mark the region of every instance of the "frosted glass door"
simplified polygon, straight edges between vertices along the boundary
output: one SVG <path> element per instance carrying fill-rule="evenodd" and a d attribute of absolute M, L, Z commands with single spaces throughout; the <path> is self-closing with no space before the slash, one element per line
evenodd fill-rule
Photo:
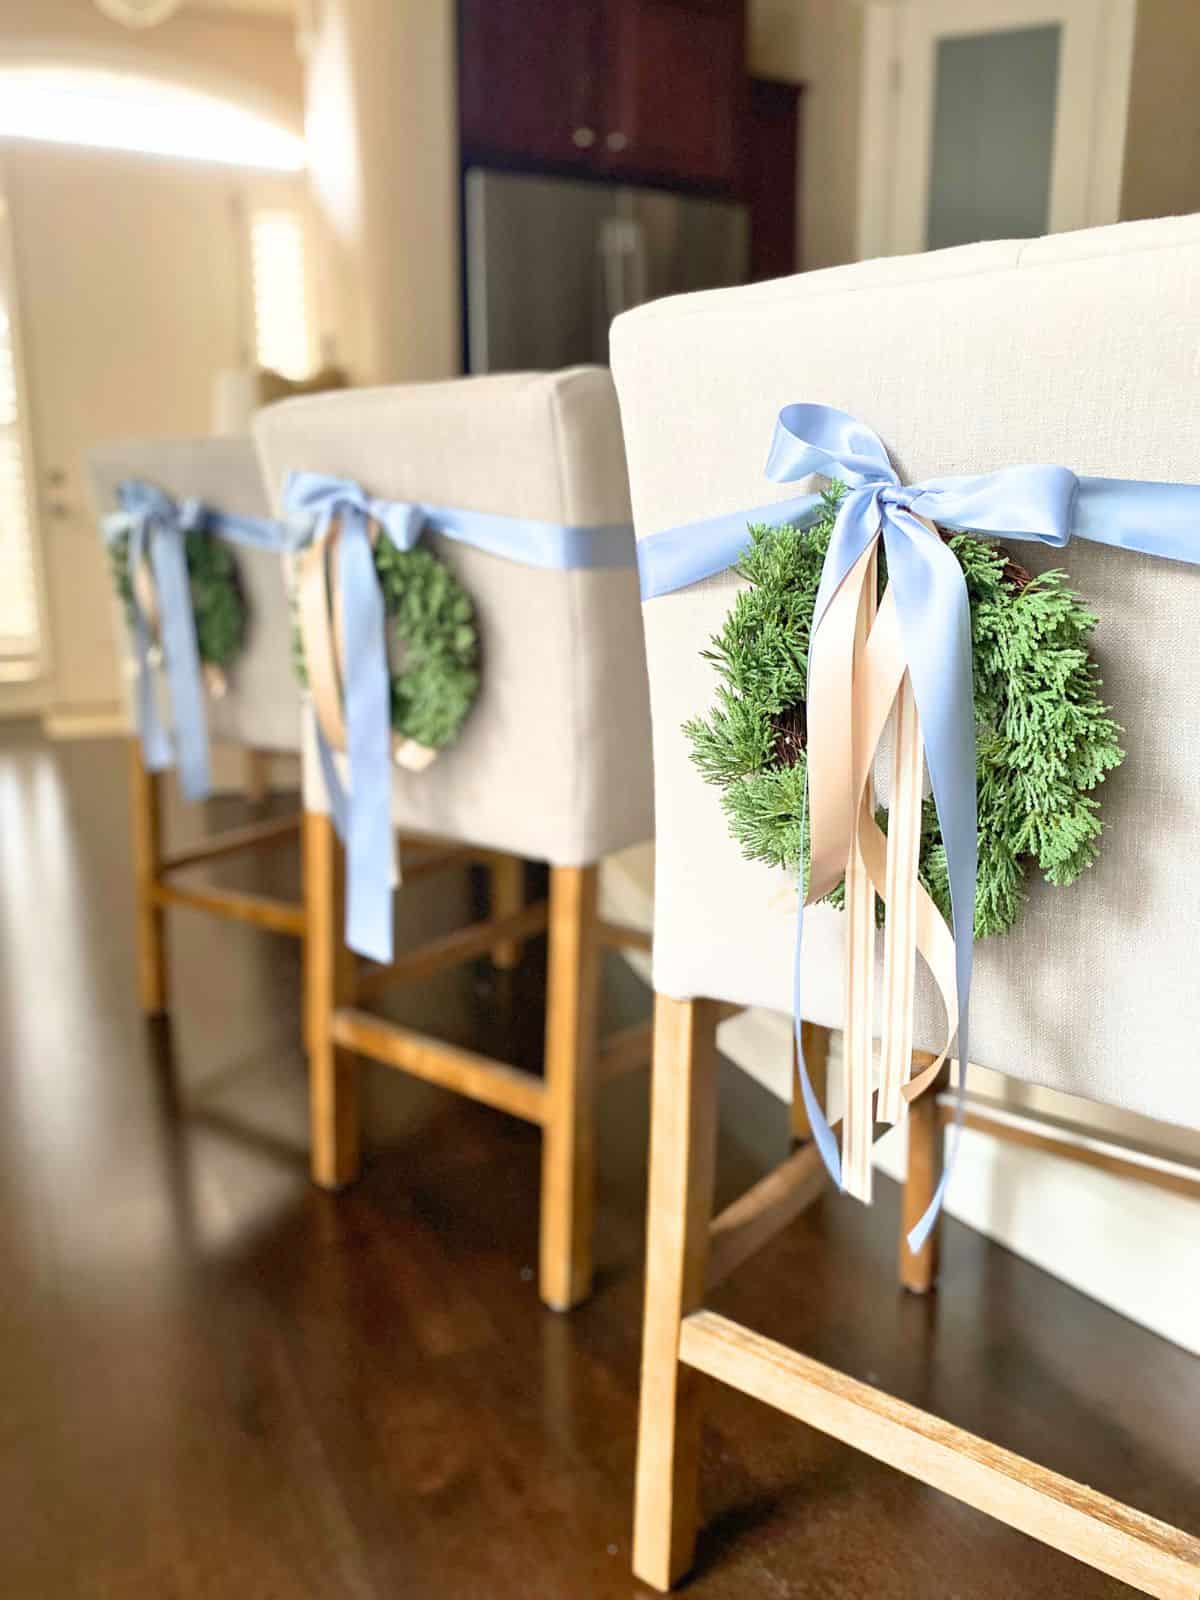
<path fill-rule="evenodd" d="M 998 237 L 1036 237 L 1048 231 L 1061 35 L 1060 24 L 939 40 L 936 49 L 933 129 L 925 247 L 934 249 Z"/>
<path fill-rule="evenodd" d="M 1106 75 L 1115 56 L 1114 0 L 917 0 L 901 8 L 889 7 L 893 59 L 891 128 L 878 123 L 873 137 L 886 148 L 887 177 L 880 198 L 888 213 L 881 242 L 886 253 L 907 253 L 995 238 L 1028 237 L 1087 225 L 1093 221 L 1111 130 L 1105 128 Z M 1124 107 L 1110 96 L 1108 117 L 1115 121 L 1117 166 Z"/>

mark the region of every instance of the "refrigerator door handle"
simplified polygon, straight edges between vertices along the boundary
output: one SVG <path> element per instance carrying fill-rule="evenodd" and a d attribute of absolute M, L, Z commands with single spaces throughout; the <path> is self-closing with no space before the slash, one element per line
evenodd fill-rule
<path fill-rule="evenodd" d="M 625 217 L 608 217 L 600 225 L 599 250 L 602 262 L 605 312 L 610 321 L 622 312 L 642 303 L 648 298 L 648 264 L 644 227 L 636 219 Z"/>
<path fill-rule="evenodd" d="M 622 237 L 624 226 L 622 219 L 609 217 L 603 219 L 600 225 L 598 246 L 601 259 L 604 308 L 607 323 L 611 324 L 612 320 L 624 310 L 624 279 Z"/>
<path fill-rule="evenodd" d="M 636 219 L 630 219 L 627 224 L 627 236 L 630 271 L 630 293 L 625 309 L 645 303 L 650 297 L 648 277 L 648 258 L 644 223 Z"/>

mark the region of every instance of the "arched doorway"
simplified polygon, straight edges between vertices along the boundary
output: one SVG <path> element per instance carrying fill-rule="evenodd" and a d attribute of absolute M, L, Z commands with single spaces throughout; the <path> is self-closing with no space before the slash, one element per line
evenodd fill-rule
<path fill-rule="evenodd" d="M 23 413 L 26 538 L 40 566 L 44 599 L 43 658 L 54 670 L 40 685 L 51 731 L 99 730 L 119 724 L 123 714 L 107 573 L 84 472 L 86 452 L 102 440 L 128 436 L 205 434 L 212 431 L 217 374 L 252 365 L 261 355 L 263 313 L 274 349 L 290 352 L 294 369 L 316 361 L 314 322 L 305 291 L 264 295 L 260 281 L 265 255 L 295 267 L 295 240 L 303 235 L 308 206 L 303 142 L 293 130 L 259 110 L 177 82 L 112 69 L 106 64 L 24 63 L 0 67 L 0 190 L 6 201 L 12 267 L 0 289 L 8 317 L 19 329 L 17 395 Z M 290 304 L 300 329 L 279 325 Z"/>

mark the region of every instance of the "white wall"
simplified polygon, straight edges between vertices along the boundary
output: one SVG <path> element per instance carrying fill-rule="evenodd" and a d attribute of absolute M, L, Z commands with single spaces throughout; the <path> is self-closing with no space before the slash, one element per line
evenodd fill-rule
<path fill-rule="evenodd" d="M 799 262 L 804 270 L 841 264 L 856 259 L 858 166 L 864 15 L 855 0 L 750 0 L 748 46 L 751 72 L 806 83 L 801 109 L 801 198 L 799 210 Z"/>
<path fill-rule="evenodd" d="M 1200 211 L 1200 5 L 1172 0 L 1139 0 L 1134 52 L 1121 202 L 1121 217 L 1135 219 Z"/>
<path fill-rule="evenodd" d="M 321 297 L 331 306 L 339 359 L 345 359 L 357 382 L 377 383 L 449 377 L 460 370 L 459 244 L 454 0 L 314 0 L 312 23 L 305 36 L 306 118 L 314 195 L 326 229 Z"/>

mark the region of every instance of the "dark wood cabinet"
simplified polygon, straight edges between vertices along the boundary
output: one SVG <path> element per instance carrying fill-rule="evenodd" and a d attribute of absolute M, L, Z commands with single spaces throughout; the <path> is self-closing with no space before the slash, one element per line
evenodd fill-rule
<path fill-rule="evenodd" d="M 745 108 L 745 0 L 459 0 L 460 122 L 464 152 L 469 159 L 499 157 L 572 166 L 592 173 L 662 179 L 732 189 L 740 176 L 740 130 Z"/>
<path fill-rule="evenodd" d="M 468 153 L 520 157 L 547 162 L 590 161 L 603 133 L 604 8 L 594 0 L 459 0 L 460 128 L 463 147 Z"/>
<path fill-rule="evenodd" d="M 750 212 L 751 278 L 757 280 L 789 275 L 798 268 L 796 205 L 799 187 L 801 85 L 753 77 L 748 84 L 748 109 L 744 127 L 741 192 Z"/>
<path fill-rule="evenodd" d="M 739 128 L 744 111 L 745 75 L 745 7 L 740 0 L 608 0 L 609 48 L 604 159 L 612 170 L 627 170 L 731 186 L 738 175 Z"/>

